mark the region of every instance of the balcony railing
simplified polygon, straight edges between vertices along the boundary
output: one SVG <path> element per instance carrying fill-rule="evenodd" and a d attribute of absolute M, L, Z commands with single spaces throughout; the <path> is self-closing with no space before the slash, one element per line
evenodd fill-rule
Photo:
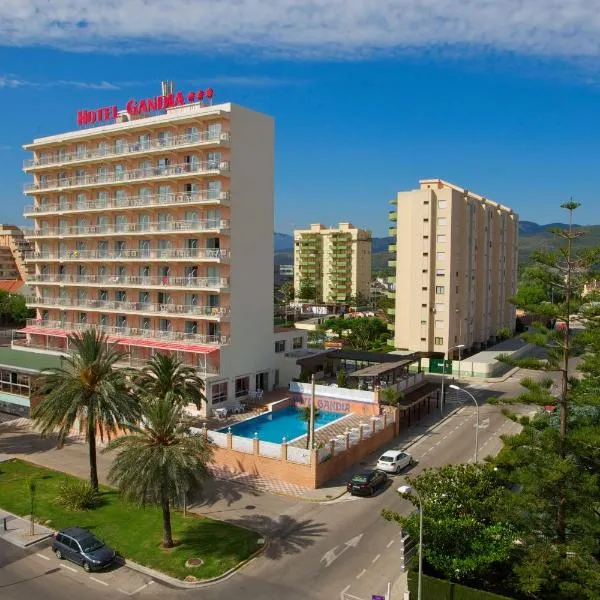
<path fill-rule="evenodd" d="M 231 138 L 229 132 L 223 132 L 216 134 L 210 134 L 206 132 L 198 132 L 190 135 L 185 134 L 166 139 L 154 138 L 146 141 L 124 144 L 118 147 L 79 151 L 68 153 L 56 153 L 52 155 L 25 160 L 23 164 L 24 169 L 41 166 L 49 166 L 81 162 L 93 160 L 139 154 L 154 151 L 158 151 L 185 146 L 200 144 L 229 143 Z"/>
<path fill-rule="evenodd" d="M 121 276 L 117 275 L 111 276 L 62 274 L 33 274 L 26 279 L 28 284 L 36 283 L 51 284 L 72 284 L 79 285 L 83 284 L 128 287 L 180 287 L 190 289 L 227 289 L 230 281 L 226 278 L 214 278 L 189 276 L 175 277 L 145 276 Z"/>
<path fill-rule="evenodd" d="M 208 220 L 196 220 L 161 222 L 145 222 L 82 226 L 49 227 L 42 229 L 23 229 L 24 233 L 28 239 L 33 238 L 53 238 L 57 237 L 92 236 L 135 234 L 146 234 L 176 232 L 198 232 L 210 230 L 219 231 L 227 230 L 231 227 L 228 219 L 210 219 Z"/>
<path fill-rule="evenodd" d="M 118 301 L 70 298 L 26 297 L 26 303 L 30 306 L 55 306 L 86 310 L 91 309 L 98 310 L 140 313 L 165 314 L 172 316 L 188 316 L 223 318 L 230 315 L 230 307 L 219 307 L 188 305 L 148 303 L 142 302 Z"/>
<path fill-rule="evenodd" d="M 203 203 L 211 204 L 230 201 L 230 191 L 221 191 L 205 190 L 200 192 L 188 193 L 155 194 L 140 196 L 132 196 L 120 199 L 114 199 L 83 201 L 66 201 L 59 203 L 48 203 L 36 205 L 26 205 L 24 212 L 25 216 L 31 215 L 86 211 L 100 211 L 137 208 L 144 208 L 154 206 L 167 206 L 171 205 Z"/>
<path fill-rule="evenodd" d="M 62 331 L 66 333 L 74 333 L 88 330 L 94 328 L 107 334 L 115 337 L 150 338 L 158 340 L 174 341 L 193 344 L 196 343 L 216 345 L 223 345 L 229 343 L 229 336 L 224 335 L 214 336 L 195 333 L 188 333 L 181 331 L 168 331 L 126 327 L 109 326 L 92 323 L 78 323 L 62 321 L 38 319 L 27 319 L 27 326 L 45 329 Z"/>
<path fill-rule="evenodd" d="M 56 189 L 73 188 L 113 184 L 122 184 L 139 180 L 156 179 L 193 174 L 220 174 L 230 172 L 230 161 L 204 161 L 196 163 L 187 163 L 163 166 L 152 166 L 109 173 L 55 178 L 27 184 L 23 187 L 25 192 Z"/>
<path fill-rule="evenodd" d="M 72 250 L 63 252 L 42 251 L 25 252 L 25 260 L 34 262 L 51 260 L 66 261 L 100 260 L 102 261 L 113 260 L 122 262 L 126 260 L 169 260 L 174 259 L 187 260 L 221 260 L 228 259 L 230 255 L 229 249 L 217 249 L 203 248 L 191 249 L 178 248 L 174 249 L 138 249 L 115 251 Z"/>

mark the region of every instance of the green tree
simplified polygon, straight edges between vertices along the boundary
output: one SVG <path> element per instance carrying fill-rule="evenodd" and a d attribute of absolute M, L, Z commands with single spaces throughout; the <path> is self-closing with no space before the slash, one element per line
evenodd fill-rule
<path fill-rule="evenodd" d="M 536 262 L 535 252 L 533 258 L 534 264 L 530 265 L 524 269 L 519 280 L 515 297 L 510 301 L 518 307 L 527 310 L 535 309 L 540 304 L 547 302 L 551 303 L 564 301 L 564 281 L 556 270 L 549 270 L 540 264 Z"/>
<path fill-rule="evenodd" d="M 457 582 L 475 583 L 487 588 L 497 587 L 498 583 L 491 575 L 503 565 L 509 562 L 515 553 L 516 534 L 510 524 L 496 518 L 497 508 L 503 501 L 505 491 L 492 466 L 485 464 L 463 464 L 425 470 L 416 477 L 407 476 L 406 480 L 412 488 L 418 492 L 423 502 L 423 556 L 427 570 Z M 393 511 L 385 510 L 381 513 L 386 520 L 394 521 L 416 541 L 419 536 L 419 516 L 417 510 L 407 517 Z M 416 496 L 409 494 L 407 498 L 418 508 L 418 502 Z"/>
<path fill-rule="evenodd" d="M 105 451 L 116 450 L 116 454 L 109 475 L 110 481 L 116 484 L 125 498 L 143 505 L 157 505 L 161 507 L 163 519 L 163 546 L 169 548 L 174 546 L 171 525 L 170 507 L 179 503 L 184 495 L 199 493 L 205 480 L 211 476 L 208 467 L 212 453 L 209 441 L 202 435 L 191 435 L 189 425 L 184 418 L 183 407 L 167 396 L 161 397 L 146 396 L 141 401 L 144 426 L 133 426 L 131 434 L 117 438 L 109 443 Z"/>
<path fill-rule="evenodd" d="M 134 380 L 139 391 L 151 396 L 168 398 L 171 402 L 183 405 L 194 403 L 199 410 L 205 399 L 203 392 L 204 382 L 196 369 L 184 365 L 180 360 L 169 354 L 160 353 L 153 356 Z"/>
<path fill-rule="evenodd" d="M 293 282 L 287 281 L 282 284 L 279 289 L 279 293 L 282 303 L 285 305 L 289 304 L 294 301 L 295 296 L 295 292 Z"/>
<path fill-rule="evenodd" d="M 308 280 L 303 280 L 298 291 L 298 296 L 300 300 L 307 301 L 315 301 L 315 302 L 319 300 L 317 287 L 314 284 L 314 283 Z"/>
<path fill-rule="evenodd" d="M 324 333 L 329 332 L 333 333 L 336 337 L 347 341 L 350 348 L 358 350 L 375 350 L 384 348 L 390 335 L 387 329 L 387 324 L 379 318 L 373 317 L 343 318 L 329 317 L 317 328 Z"/>
<path fill-rule="evenodd" d="M 306 406 L 301 409 L 300 414 L 301 419 L 306 422 L 307 426 L 307 433 L 306 448 L 309 449 L 310 443 L 310 419 L 311 411 L 310 406 Z M 316 421 L 319 416 L 320 418 L 320 411 L 315 405 L 314 410 L 314 420 Z"/>
<path fill-rule="evenodd" d="M 126 429 L 139 418 L 139 406 L 135 398 L 129 391 L 127 381 L 129 371 L 116 368 L 116 363 L 126 356 L 115 349 L 115 345 L 108 342 L 104 334 L 92 328 L 82 333 L 68 336 L 69 354 L 64 357 L 61 368 L 43 371 L 35 383 L 35 394 L 41 397 L 40 403 L 32 410 L 32 419 L 44 437 L 58 429 L 58 446 L 62 447 L 67 436 L 77 423 L 85 429 L 85 436 L 89 449 L 90 485 L 98 491 L 97 457 L 96 452 L 96 435 L 112 437 L 119 429 Z"/>

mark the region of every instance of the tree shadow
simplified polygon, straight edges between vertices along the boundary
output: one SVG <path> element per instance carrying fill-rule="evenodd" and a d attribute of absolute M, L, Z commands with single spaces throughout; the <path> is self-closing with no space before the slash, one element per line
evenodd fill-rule
<path fill-rule="evenodd" d="M 202 491 L 198 494 L 188 499 L 190 509 L 191 508 L 211 507 L 221 501 L 225 502 L 228 507 L 248 496 L 257 497 L 262 495 L 259 491 L 249 487 L 244 486 L 235 482 L 214 478 L 205 482 Z M 209 512 L 203 511 L 204 514 L 210 514 Z M 216 512 L 222 512 L 217 510 Z"/>
<path fill-rule="evenodd" d="M 286 555 L 298 554 L 316 543 L 317 539 L 325 535 L 328 530 L 324 523 L 318 523 L 310 519 L 299 521 L 288 515 L 281 515 L 275 518 L 265 515 L 250 515 L 227 521 L 233 524 L 259 531 L 269 538 L 269 544 L 265 550 L 264 556 L 271 560 L 277 560 Z"/>
<path fill-rule="evenodd" d="M 46 452 L 58 448 L 57 441 L 57 435 L 54 434 L 48 437 L 42 437 L 39 433 L 28 430 L 11 432 L 9 435 L 3 435 L 7 433 L 3 428 L 0 437 L 0 454 L 24 454 L 29 455 Z M 71 445 L 75 443 L 68 440 L 64 441 L 63 447 Z"/>

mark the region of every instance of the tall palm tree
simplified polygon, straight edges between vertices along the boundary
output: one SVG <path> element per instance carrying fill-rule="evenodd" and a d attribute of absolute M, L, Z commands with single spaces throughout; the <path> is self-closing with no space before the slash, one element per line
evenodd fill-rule
<path fill-rule="evenodd" d="M 139 418 L 139 407 L 136 399 L 130 392 L 128 384 L 128 370 L 115 368 L 115 364 L 124 357 L 123 353 L 116 351 L 115 344 L 109 344 L 104 333 L 89 329 L 82 333 L 68 336 L 69 354 L 62 359 L 60 368 L 44 370 L 35 383 L 35 393 L 41 397 L 41 402 L 32 410 L 32 418 L 44 437 L 58 429 L 58 447 L 62 447 L 66 437 L 78 421 L 80 428 L 85 427 L 85 437 L 89 447 L 90 485 L 97 490 L 98 484 L 96 445 L 96 436 L 109 438 L 120 429 L 125 429 Z"/>
<path fill-rule="evenodd" d="M 168 398 L 173 402 L 182 405 L 194 402 L 199 410 L 205 398 L 203 393 L 204 387 L 204 381 L 199 375 L 196 369 L 184 365 L 180 360 L 169 354 L 155 354 L 149 361 L 136 378 L 135 382 L 141 395 L 158 398 Z"/>
<path fill-rule="evenodd" d="M 170 512 L 171 505 L 187 493 L 197 493 L 201 488 L 204 480 L 211 476 L 207 465 L 213 456 L 210 442 L 202 435 L 190 435 L 190 429 L 185 420 L 182 404 L 172 402 L 169 396 L 158 397 L 146 396 L 142 401 L 143 427 L 133 426 L 131 434 L 120 437 L 110 442 L 105 451 L 117 450 L 108 478 L 117 485 L 125 498 L 138 502 L 142 505 L 151 504 L 159 505 L 162 509 L 163 521 L 163 547 L 173 547 Z"/>
<path fill-rule="evenodd" d="M 310 443 L 310 420 L 311 410 L 310 406 L 303 407 L 300 411 L 300 418 L 307 423 L 307 431 L 306 448 L 309 449 Z M 319 410 L 315 405 L 314 410 L 314 419 L 315 423 L 320 414 Z"/>

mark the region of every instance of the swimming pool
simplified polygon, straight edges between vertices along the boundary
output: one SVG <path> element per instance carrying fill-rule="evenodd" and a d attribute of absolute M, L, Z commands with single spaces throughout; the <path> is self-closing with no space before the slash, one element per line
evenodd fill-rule
<path fill-rule="evenodd" d="M 256 431 L 260 440 L 276 443 L 281 443 L 283 437 L 290 441 L 307 433 L 307 423 L 300 418 L 300 411 L 293 407 L 288 407 L 260 415 L 235 424 L 231 426 L 231 434 L 252 439 Z M 319 410 L 319 415 L 315 422 L 315 429 L 328 424 L 344 416 L 342 413 L 328 412 Z M 229 428 L 223 428 L 219 431 L 228 431 Z"/>

